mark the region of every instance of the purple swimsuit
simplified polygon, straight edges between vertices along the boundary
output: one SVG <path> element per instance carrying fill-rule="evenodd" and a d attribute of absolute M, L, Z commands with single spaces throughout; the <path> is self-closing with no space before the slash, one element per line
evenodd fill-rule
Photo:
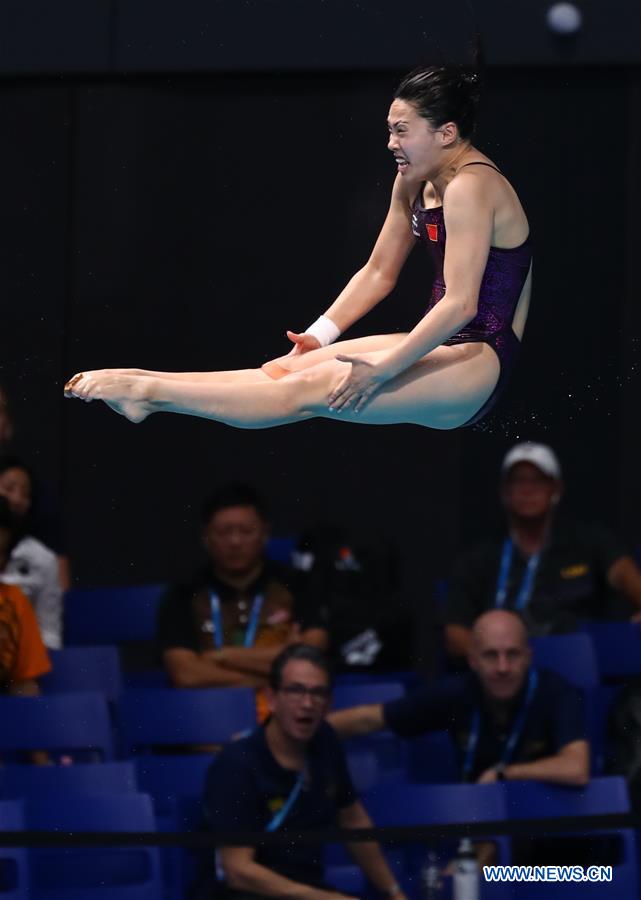
<path fill-rule="evenodd" d="M 521 343 L 512 329 L 513 317 L 530 269 L 532 254 L 529 236 L 520 246 L 511 249 L 490 247 L 487 263 L 479 291 L 477 314 L 463 329 L 445 341 L 445 346 L 469 342 L 485 342 L 493 348 L 497 355 L 500 366 L 498 381 L 491 395 L 478 411 L 465 425 L 472 425 L 484 417 L 495 404 L 503 390 L 516 361 Z M 443 272 L 446 238 L 442 206 L 426 209 L 422 204 L 422 188 L 414 202 L 412 209 L 412 230 L 414 235 L 428 246 L 434 262 L 436 273 L 427 313 L 442 299 L 446 290 Z M 465 164 L 472 165 L 491 165 L 480 161 Z"/>

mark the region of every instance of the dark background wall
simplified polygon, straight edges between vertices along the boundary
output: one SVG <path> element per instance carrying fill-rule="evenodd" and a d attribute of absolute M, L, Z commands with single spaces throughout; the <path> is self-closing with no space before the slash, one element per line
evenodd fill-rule
<path fill-rule="evenodd" d="M 524 59 L 539 51 L 543 65 L 490 66 L 478 143 L 516 185 L 530 218 L 535 245 L 535 290 L 522 363 L 500 408 L 477 428 L 442 434 L 411 427 L 356 427 L 321 421 L 261 432 L 241 431 L 186 417 L 156 416 L 136 427 L 101 406 L 62 401 L 63 380 L 78 369 L 125 365 L 180 370 L 254 366 L 286 349 L 285 328 L 303 328 L 322 311 L 368 254 L 385 214 L 394 173 L 386 146 L 385 116 L 397 77 L 418 61 L 416 47 L 399 51 L 395 41 L 377 66 L 361 50 L 357 67 L 332 71 L 324 56 L 314 70 L 290 56 L 286 32 L 250 72 L 239 22 L 235 26 L 237 71 L 178 73 L 178 28 L 140 3 L 103 7 L 110 32 L 94 29 L 106 63 L 77 65 L 74 76 L 56 74 L 57 59 L 32 50 L 6 62 L 1 101 L 5 128 L 0 150 L 3 205 L 1 284 L 4 314 L 0 376 L 15 396 L 20 444 L 61 495 L 76 581 L 83 584 L 162 580 L 185 570 L 196 557 L 197 507 L 204 491 L 231 478 L 249 478 L 264 489 L 272 502 L 276 532 L 295 532 L 318 518 L 339 520 L 358 531 L 383 531 L 403 548 L 407 597 L 428 615 L 426 580 L 445 571 L 455 549 L 497 521 L 496 477 L 502 453 L 517 439 L 541 439 L 557 447 L 567 470 L 568 506 L 613 524 L 632 545 L 639 537 L 638 221 L 640 69 L 633 65 L 578 64 L 588 49 L 524 41 Z M 420 314 L 429 292 L 430 267 L 417 249 L 392 297 L 352 330 L 354 334 L 408 329 Z M 132 16 L 154 33 L 145 44 L 138 31 L 138 74 L 122 74 L 123 29 L 132 28 Z M 385 9 L 375 6 L 361 21 L 379 34 Z M 488 47 L 508 46 L 495 26 L 489 32 Z M 459 33 L 446 19 L 443 28 L 465 50 Z M 13 8 L 18 30 L 26 7 Z M 349 16 L 350 47 L 359 44 Z"/>

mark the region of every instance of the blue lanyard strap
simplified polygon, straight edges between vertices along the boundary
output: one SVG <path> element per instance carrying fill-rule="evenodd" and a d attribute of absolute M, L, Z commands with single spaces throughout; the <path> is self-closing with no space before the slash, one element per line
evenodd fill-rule
<path fill-rule="evenodd" d="M 287 799 L 283 805 L 273 817 L 266 827 L 266 832 L 272 832 L 277 830 L 290 812 L 296 801 L 301 791 L 305 776 L 305 769 L 299 773 L 299 775 Z"/>
<path fill-rule="evenodd" d="M 262 606 L 264 601 L 264 597 L 261 593 L 254 598 L 244 639 L 244 647 L 252 647 L 255 643 Z M 222 649 L 224 642 L 224 637 L 221 608 L 220 599 L 213 590 L 210 594 L 210 598 L 214 636 L 214 641 L 217 649 Z"/>
<path fill-rule="evenodd" d="M 526 693 L 518 715 L 508 738 L 504 745 L 500 760 L 503 765 L 508 765 L 512 758 L 517 744 L 523 732 L 528 713 L 538 684 L 538 673 L 536 669 L 530 668 Z M 478 706 L 474 711 L 471 721 L 463 769 L 463 775 L 464 779 L 468 778 L 473 768 L 481 727 L 481 713 Z"/>
<path fill-rule="evenodd" d="M 504 541 L 496 588 L 495 599 L 495 607 L 500 608 L 505 606 L 507 595 L 507 587 L 513 556 L 513 543 L 509 537 Z M 516 598 L 514 606 L 515 610 L 522 610 L 530 600 L 541 556 L 540 552 L 530 555 L 523 579 Z"/>

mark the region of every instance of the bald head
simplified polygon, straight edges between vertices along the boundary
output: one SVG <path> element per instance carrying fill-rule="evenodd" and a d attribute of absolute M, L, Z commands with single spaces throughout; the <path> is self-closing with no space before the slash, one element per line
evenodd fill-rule
<path fill-rule="evenodd" d="M 524 682 L 531 660 L 527 631 L 521 618 L 517 613 L 507 610 L 499 610 L 493 609 L 479 616 L 475 622 L 472 631 L 472 643 L 469 655 L 469 665 L 476 673 L 486 694 L 491 699 L 499 701 L 509 701 L 518 693 Z"/>
<path fill-rule="evenodd" d="M 475 620 L 472 630 L 473 643 L 482 645 L 488 642 L 492 643 L 498 640 L 506 640 L 527 647 L 528 637 L 525 625 L 518 613 L 509 610 L 493 609 L 482 614 Z"/>

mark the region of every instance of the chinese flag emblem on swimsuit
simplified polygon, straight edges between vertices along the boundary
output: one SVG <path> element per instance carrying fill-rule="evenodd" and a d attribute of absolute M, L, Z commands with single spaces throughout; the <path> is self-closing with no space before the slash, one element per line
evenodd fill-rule
<path fill-rule="evenodd" d="M 437 242 L 438 240 L 438 225 L 434 223 L 427 223 L 426 226 L 428 236 L 430 241 Z"/>

